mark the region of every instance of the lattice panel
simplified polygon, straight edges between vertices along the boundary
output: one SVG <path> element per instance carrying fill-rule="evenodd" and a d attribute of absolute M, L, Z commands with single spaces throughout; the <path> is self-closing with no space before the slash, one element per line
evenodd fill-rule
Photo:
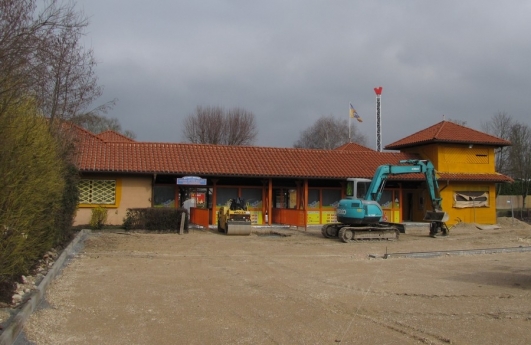
<path fill-rule="evenodd" d="M 116 186 L 116 180 L 80 180 L 79 187 L 79 193 L 80 191 L 79 202 L 81 204 L 115 204 Z"/>

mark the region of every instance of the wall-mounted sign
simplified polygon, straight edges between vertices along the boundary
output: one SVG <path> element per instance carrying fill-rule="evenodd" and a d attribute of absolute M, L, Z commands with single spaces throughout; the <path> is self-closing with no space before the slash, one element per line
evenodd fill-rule
<path fill-rule="evenodd" d="M 202 186 L 207 185 L 207 179 L 205 179 L 195 176 L 185 176 L 181 178 L 177 178 L 177 185 L 200 185 Z"/>

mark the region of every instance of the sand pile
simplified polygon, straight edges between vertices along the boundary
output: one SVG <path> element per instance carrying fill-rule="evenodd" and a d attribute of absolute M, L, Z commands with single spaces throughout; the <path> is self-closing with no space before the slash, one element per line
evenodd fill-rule
<path fill-rule="evenodd" d="M 527 229 L 531 229 L 531 225 L 515 218 L 509 217 L 498 217 L 497 220 L 498 225 L 503 228 L 508 228 Z"/>

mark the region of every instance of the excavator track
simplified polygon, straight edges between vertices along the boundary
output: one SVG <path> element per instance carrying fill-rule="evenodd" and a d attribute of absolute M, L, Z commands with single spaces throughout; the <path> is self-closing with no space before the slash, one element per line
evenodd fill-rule
<path fill-rule="evenodd" d="M 398 240 L 400 232 L 398 228 L 390 226 L 381 226 L 383 227 L 375 226 L 352 227 L 346 226 L 339 229 L 338 236 L 342 241 L 346 243 L 369 240 Z"/>
<path fill-rule="evenodd" d="M 328 238 L 334 238 L 338 237 L 338 228 L 343 224 L 339 223 L 330 223 L 322 226 L 321 231 L 323 237 Z"/>

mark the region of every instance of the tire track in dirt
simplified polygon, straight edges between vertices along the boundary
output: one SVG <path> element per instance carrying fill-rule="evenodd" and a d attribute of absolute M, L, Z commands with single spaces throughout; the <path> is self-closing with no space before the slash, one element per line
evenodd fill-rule
<path fill-rule="evenodd" d="M 403 335 L 413 340 L 428 344 L 458 344 L 447 336 L 430 332 L 411 326 L 407 325 L 395 318 L 384 320 L 379 319 L 360 312 L 362 305 L 360 305 L 355 314 L 348 316 L 354 318 L 358 318 L 369 321 L 379 326 Z M 355 288 L 341 284 L 336 284 L 320 279 L 316 279 L 312 281 L 322 284 L 325 290 L 329 286 L 356 291 L 365 295 L 365 297 L 369 295 L 377 297 L 382 293 L 360 288 Z M 316 306 L 318 305 L 324 309 L 335 314 L 347 316 L 349 312 L 331 306 L 323 301 L 316 299 L 312 299 L 312 304 Z M 275 263 L 275 267 L 281 267 L 285 269 L 286 273 L 292 276 L 294 272 L 300 277 L 308 278 L 300 272 L 298 272 L 292 267 L 279 262 L 271 257 L 267 257 L 270 261 Z M 432 295 L 410 294 L 412 297 L 439 298 L 460 298 L 473 297 L 469 295 Z M 307 296 L 306 291 L 302 289 L 298 289 L 284 282 L 276 280 L 287 288 L 296 292 L 296 296 Z M 397 296 L 408 296 L 408 293 L 391 293 Z M 346 340 L 339 336 L 335 341 L 340 342 Z M 441 313 L 433 313 L 450 317 L 453 315 Z M 272 272 L 273 268 L 268 265 L 263 265 Z M 490 296 L 473 296 L 475 297 L 490 298 Z M 308 303 L 308 299 L 302 298 L 303 302 Z M 420 313 L 412 313 L 413 317 L 416 314 L 420 315 Z M 426 316 L 425 312 L 421 315 Z"/>
<path fill-rule="evenodd" d="M 403 323 L 396 319 L 390 319 L 384 320 L 359 312 L 361 307 L 353 314 L 337 306 L 332 306 L 324 301 L 310 297 L 305 289 L 296 288 L 282 280 L 274 279 L 274 283 L 282 285 L 286 289 L 293 292 L 289 294 L 289 298 L 297 300 L 318 309 L 324 310 L 334 315 L 350 318 L 352 323 L 357 318 L 363 320 L 368 321 L 391 331 L 407 337 L 407 338 L 427 344 L 456 344 L 456 342 L 443 335 L 432 333 Z M 245 279 L 246 287 L 250 289 L 256 290 L 262 295 L 267 294 L 274 298 L 279 297 L 272 293 L 265 291 L 263 285 L 250 282 Z M 268 256 L 269 263 L 274 263 L 276 268 L 281 267 L 285 269 L 287 274 L 293 278 L 293 268 L 283 264 Z M 321 279 L 316 281 L 321 284 L 325 290 L 330 285 L 341 288 L 354 289 L 338 284 L 331 284 Z M 243 278 L 230 270 L 223 265 L 217 266 L 217 268 L 241 280 Z M 332 342 L 336 342 L 347 341 L 346 337 L 342 336 L 335 339 L 328 339 Z M 262 265 L 261 268 L 265 268 L 276 275 L 279 274 L 269 265 Z M 242 314 L 232 310 L 235 314 L 243 320 L 247 318 Z M 271 338 L 271 333 L 264 328 L 260 329 Z M 366 293 L 366 289 L 355 289 L 355 291 L 362 293 Z M 304 277 L 301 273 L 297 272 L 298 277 Z M 260 258 L 250 254 L 249 257 Z M 250 326 L 256 327 L 256 325 L 250 323 Z"/>

